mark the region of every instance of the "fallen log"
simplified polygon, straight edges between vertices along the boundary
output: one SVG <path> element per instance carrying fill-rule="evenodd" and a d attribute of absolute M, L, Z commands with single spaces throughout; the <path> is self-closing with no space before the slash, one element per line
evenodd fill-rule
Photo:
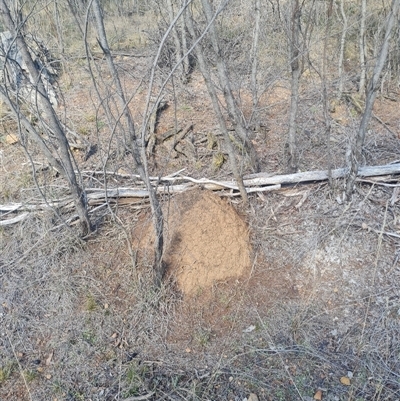
<path fill-rule="evenodd" d="M 188 176 L 181 175 L 181 171 L 162 177 L 151 177 L 159 194 L 166 195 L 184 192 L 198 186 L 214 191 L 229 190 L 224 196 L 239 196 L 239 188 L 233 180 L 218 181 L 205 178 L 198 179 Z M 283 175 L 273 175 L 266 173 L 249 174 L 243 178 L 247 193 L 259 193 L 280 190 L 283 186 L 322 181 L 327 181 L 329 177 L 328 171 L 310 171 Z M 134 188 L 128 188 L 122 187 L 105 189 L 101 188 L 86 188 L 86 193 L 89 211 L 93 211 L 90 207 L 110 203 L 128 204 L 133 207 L 142 208 L 147 201 L 149 194 L 143 183 L 139 182 L 142 187 Z M 72 198 L 66 196 L 64 199 L 50 202 L 28 203 L 13 203 L 0 206 L 0 226 L 9 225 L 21 221 L 27 216 L 26 212 L 31 212 L 55 208 L 64 210 L 73 208 Z M 400 162 L 381 166 L 367 166 L 359 168 L 358 181 L 366 182 L 365 177 L 375 177 L 375 181 L 367 180 L 374 185 L 379 179 L 393 182 L 393 175 L 400 174 Z M 109 174 L 116 177 L 138 179 L 138 175 L 121 174 L 109 172 L 84 172 L 88 174 Z M 349 169 L 346 168 L 332 170 L 332 179 L 345 178 Z M 22 213 L 17 217 L 8 217 L 12 213 Z"/>
<path fill-rule="evenodd" d="M 247 175 L 243 177 L 245 186 L 262 185 L 285 184 L 295 184 L 304 182 L 323 181 L 328 180 L 329 176 L 328 170 L 322 171 L 313 171 L 303 172 L 285 175 L 273 175 L 265 173 L 259 173 Z M 358 173 L 358 177 L 369 177 L 393 174 L 400 174 L 400 163 L 392 164 L 380 166 L 368 166 L 360 167 Z M 338 169 L 332 170 L 331 175 L 333 179 L 343 178 L 347 176 L 348 172 L 348 168 L 342 168 Z"/>

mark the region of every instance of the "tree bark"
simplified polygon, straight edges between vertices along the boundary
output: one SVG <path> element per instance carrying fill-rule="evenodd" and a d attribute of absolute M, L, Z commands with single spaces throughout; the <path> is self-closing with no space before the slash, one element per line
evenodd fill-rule
<path fill-rule="evenodd" d="M 299 53 L 300 45 L 300 22 L 301 10 L 299 4 L 299 0 L 292 0 L 292 10 L 291 29 L 290 50 L 291 82 L 291 99 L 290 108 L 289 125 L 288 140 L 286 145 L 287 157 L 287 164 L 289 172 L 296 172 L 298 169 L 298 160 L 297 137 L 296 130 L 297 132 L 297 114 L 299 98 L 299 83 L 301 70 L 300 67 Z"/>
<path fill-rule="evenodd" d="M 259 171 L 259 164 L 256 152 L 247 132 L 246 125 L 243 120 L 243 117 L 237 105 L 231 86 L 227 71 L 226 65 L 222 57 L 222 50 L 220 46 L 217 32 L 215 28 L 215 24 L 213 21 L 213 12 L 210 4 L 208 0 L 201 0 L 202 8 L 208 24 L 210 25 L 209 34 L 216 59 L 218 77 L 226 103 L 229 116 L 234 126 L 236 133 L 243 142 L 245 148 L 249 155 L 253 170 Z"/>
<path fill-rule="evenodd" d="M 380 53 L 375 65 L 372 78 L 371 79 L 368 86 L 365 108 L 357 134 L 353 142 L 350 157 L 350 170 L 346 185 L 346 199 L 350 201 L 354 188 L 355 182 L 362 157 L 362 148 L 364 144 L 367 128 L 371 118 L 373 106 L 374 104 L 379 86 L 380 77 L 388 54 L 389 44 L 393 28 L 400 5 L 400 0 L 393 0 L 392 2 L 391 9 L 386 20 L 386 30 Z"/>
<path fill-rule="evenodd" d="M 340 11 L 343 22 L 342 35 L 341 35 L 339 55 L 338 70 L 339 81 L 338 92 L 338 99 L 341 99 L 343 91 L 344 81 L 344 76 L 343 65 L 345 49 L 347 30 L 348 23 L 346 14 L 344 8 L 344 0 L 340 0 Z"/>
<path fill-rule="evenodd" d="M 97 38 L 107 61 L 110 72 L 116 86 L 119 103 L 120 107 L 124 114 L 128 128 L 130 144 L 134 166 L 138 172 L 142 180 L 144 181 L 149 194 L 150 203 L 152 212 L 153 226 L 155 237 L 155 252 L 154 269 L 155 271 L 154 282 L 157 287 L 160 287 L 165 271 L 163 260 L 164 237 L 163 236 L 163 213 L 155 190 L 150 181 L 147 169 L 147 159 L 145 147 L 139 147 L 136 136 L 134 122 L 128 106 L 124 92 L 120 81 L 118 72 L 115 66 L 110 50 L 104 26 L 103 16 L 99 0 L 93 0 L 92 6 L 96 22 L 96 27 L 99 38 Z"/>
<path fill-rule="evenodd" d="M 327 152 L 328 171 L 330 172 L 332 169 L 332 159 L 330 142 L 331 126 L 331 121 L 329 109 L 329 100 L 327 84 L 327 66 L 328 62 L 327 58 L 328 44 L 328 40 L 330 33 L 333 5 L 333 0 L 329 0 L 326 19 L 326 25 L 324 42 L 323 53 L 323 59 L 322 86 L 323 104 L 323 108 L 325 124 L 325 136 L 326 140 Z M 329 184 L 332 185 L 332 180 L 330 176 L 329 180 Z"/>
<path fill-rule="evenodd" d="M 174 48 L 175 54 L 175 63 L 177 64 L 178 68 L 178 72 L 181 77 L 184 76 L 183 66 L 180 61 L 183 53 L 182 54 L 181 44 L 178 32 L 177 25 L 176 23 L 172 28 L 172 35 L 174 43 L 175 49 Z M 169 23 L 171 24 L 174 20 L 174 11 L 173 4 L 172 0 L 166 0 L 169 19 Z"/>
<path fill-rule="evenodd" d="M 253 40 L 251 52 L 251 84 L 253 115 L 253 120 L 255 120 L 256 127 L 258 128 L 260 124 L 260 119 L 258 109 L 258 84 L 257 80 L 258 66 L 258 57 L 257 52 L 259 44 L 260 25 L 261 15 L 261 9 L 260 11 L 261 4 L 260 0 L 254 0 L 254 12 L 255 16 L 253 36 Z"/>
<path fill-rule="evenodd" d="M 228 132 L 223 114 L 221 110 L 216 91 L 209 72 L 209 67 L 206 63 L 200 43 L 195 48 L 195 52 L 199 65 L 200 70 L 202 74 L 207 87 L 208 92 L 212 102 L 222 134 L 224 138 L 225 145 L 226 145 L 233 174 L 239 188 L 243 200 L 246 205 L 248 204 L 248 198 L 246 190 L 244 186 L 242 177 L 237 166 L 236 157 L 234 149 Z M 191 16 L 187 12 L 187 25 L 190 33 L 195 40 L 195 33 L 193 23 Z"/>
<path fill-rule="evenodd" d="M 58 168 L 61 174 L 66 178 L 74 198 L 75 204 L 80 219 L 83 236 L 89 234 L 92 229 L 90 220 L 87 211 L 86 195 L 84 189 L 78 182 L 74 169 L 68 141 L 57 115 L 48 97 L 46 89 L 40 74 L 32 58 L 19 26 L 13 19 L 7 4 L 6 0 L 0 0 L 0 11 L 4 25 L 5 25 L 15 38 L 16 43 L 30 75 L 31 82 L 35 89 L 36 101 L 41 107 L 59 147 L 58 152 L 60 159 L 59 163 L 54 163 L 55 159 L 54 157 L 49 161 Z M 37 141 L 37 137 L 33 138 Z M 17 113 L 20 117 L 20 112 Z"/>
<path fill-rule="evenodd" d="M 360 68 L 360 76 L 359 89 L 359 93 L 363 95 L 365 94 L 366 76 L 366 43 L 365 30 L 366 14 L 367 0 L 361 0 L 361 5 L 360 28 L 359 46 Z"/>

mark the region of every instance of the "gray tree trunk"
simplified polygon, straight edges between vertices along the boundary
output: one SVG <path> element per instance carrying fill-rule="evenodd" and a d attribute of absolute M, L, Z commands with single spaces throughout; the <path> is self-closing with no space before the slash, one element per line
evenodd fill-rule
<path fill-rule="evenodd" d="M 18 47 L 29 73 L 35 88 L 37 101 L 43 110 L 45 117 L 56 139 L 58 147 L 59 162 L 55 163 L 54 157 L 49 160 L 67 180 L 71 192 L 73 196 L 76 208 L 81 224 L 83 236 L 89 234 L 92 229 L 87 209 L 86 194 L 83 188 L 78 182 L 74 169 L 68 141 L 64 131 L 56 113 L 48 97 L 46 89 L 41 77 L 41 75 L 36 66 L 29 51 L 19 26 L 13 19 L 7 4 L 6 0 L 0 0 L 0 11 L 3 23 L 15 38 Z M 39 141 L 36 136 L 36 142 L 43 145 L 43 141 Z M 49 155 L 47 149 L 45 154 Z M 33 133 L 33 131 L 28 131 L 28 133 Z M 40 147 L 44 150 L 43 146 Z"/>
<path fill-rule="evenodd" d="M 243 179 L 240 173 L 237 165 L 235 152 L 228 132 L 223 114 L 221 110 L 217 94 L 209 72 L 209 66 L 207 66 L 200 43 L 195 48 L 195 52 L 199 66 L 201 72 L 205 81 L 209 95 L 213 105 L 221 131 L 223 135 L 225 144 L 227 148 L 229 159 L 233 174 L 238 186 L 242 198 L 245 204 L 248 204 L 248 198 L 246 189 L 243 183 Z M 191 35 L 195 40 L 195 33 L 192 19 L 188 11 L 186 22 Z"/>
<path fill-rule="evenodd" d="M 380 77 L 387 57 L 392 30 L 396 20 L 396 16 L 399 10 L 400 0 L 393 0 L 392 2 L 391 9 L 385 22 L 386 30 L 379 56 L 374 67 L 373 75 L 368 85 L 365 108 L 357 134 L 353 142 L 350 157 L 350 170 L 346 185 L 346 199 L 350 200 L 354 189 L 354 185 L 360 165 L 362 157 L 362 148 L 365 141 L 365 137 L 369 122 L 370 121 L 373 107 L 379 87 Z"/>
<path fill-rule="evenodd" d="M 359 93 L 363 95 L 365 94 L 366 76 L 366 35 L 365 30 L 366 14 L 367 0 L 361 0 L 360 32 L 359 43 L 360 70 Z"/>
<path fill-rule="evenodd" d="M 330 31 L 332 18 L 333 4 L 333 0 L 329 0 L 327 12 L 327 16 L 325 34 L 323 52 L 323 61 L 322 84 L 323 104 L 323 108 L 325 124 L 325 133 L 327 150 L 328 162 L 328 171 L 331 172 L 332 168 L 332 159 L 330 142 L 331 128 L 331 121 L 329 109 L 329 98 L 327 84 L 327 68 L 328 58 L 327 60 L 328 42 Z M 329 179 L 329 184 L 332 185 L 331 175 Z"/>
<path fill-rule="evenodd" d="M 174 50 L 175 52 L 175 61 L 178 67 L 177 69 L 180 76 L 184 76 L 183 66 L 180 61 L 183 53 L 182 54 L 181 44 L 178 31 L 177 24 L 174 24 L 172 28 L 172 35 L 175 48 Z M 174 9 L 172 0 L 166 0 L 169 19 L 169 23 L 171 24 L 174 20 Z"/>
<path fill-rule="evenodd" d="M 299 0 L 292 0 L 291 36 L 290 43 L 290 62 L 292 79 L 291 80 L 291 100 L 290 107 L 289 126 L 288 139 L 286 147 L 287 155 L 287 164 L 289 172 L 296 172 L 298 169 L 298 160 L 297 137 L 296 130 L 297 132 L 297 114 L 299 98 L 299 83 L 301 70 L 300 69 L 300 59 L 299 61 L 300 53 L 299 49 L 300 43 L 300 22 L 301 10 L 299 4 Z"/>
<path fill-rule="evenodd" d="M 259 128 L 260 123 L 260 119 L 258 109 L 258 84 L 257 80 L 258 66 L 258 57 L 257 53 L 259 44 L 260 24 L 261 16 L 261 9 L 260 11 L 261 4 L 260 0 L 254 0 L 254 12 L 255 16 L 253 36 L 253 40 L 251 52 L 251 88 L 252 96 L 253 118 L 255 121 L 256 127 Z"/>
<path fill-rule="evenodd" d="M 231 86 L 227 71 L 226 65 L 222 57 L 222 50 L 220 46 L 218 35 L 213 20 L 213 10 L 208 0 L 201 0 L 203 11 L 207 21 L 210 26 L 209 30 L 209 34 L 216 59 L 218 77 L 228 109 L 229 116 L 235 128 L 236 133 L 243 142 L 245 148 L 249 154 L 251 165 L 254 171 L 259 171 L 259 164 L 256 152 L 247 132 L 246 125 L 243 120 L 243 117 L 237 105 Z"/>
<path fill-rule="evenodd" d="M 338 99 L 341 99 L 343 91 L 344 81 L 344 74 L 343 67 L 346 39 L 348 23 L 346 14 L 344 8 L 344 0 L 340 0 L 340 11 L 343 22 L 342 35 L 341 35 L 339 55 L 338 70 L 339 81 L 338 92 Z"/>
<path fill-rule="evenodd" d="M 121 110 L 123 110 L 128 127 L 130 144 L 134 166 L 149 191 L 149 198 L 152 212 L 153 226 L 155 237 L 155 244 L 154 248 L 155 254 L 154 266 L 155 272 L 154 282 L 158 287 L 160 286 L 164 275 L 163 252 L 164 237 L 163 236 L 163 213 L 155 190 L 150 181 L 147 169 L 147 158 L 144 147 L 140 147 L 137 142 L 134 124 L 119 77 L 118 71 L 115 67 L 109 47 L 105 30 L 102 11 L 98 0 L 93 0 L 92 6 L 96 22 L 96 26 L 99 43 L 106 58 L 108 66 L 117 89 L 119 103 Z"/>

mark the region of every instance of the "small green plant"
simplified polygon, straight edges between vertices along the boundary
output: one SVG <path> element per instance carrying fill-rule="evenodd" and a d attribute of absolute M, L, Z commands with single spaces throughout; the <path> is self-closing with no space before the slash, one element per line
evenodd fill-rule
<path fill-rule="evenodd" d="M 219 152 L 213 156 L 213 160 L 212 164 L 213 164 L 215 170 L 217 170 L 221 168 L 227 159 L 225 155 L 223 153 Z"/>
<path fill-rule="evenodd" d="M 0 384 L 1 384 L 7 381 L 10 377 L 12 373 L 14 368 L 14 364 L 13 363 L 9 363 L 0 368 Z"/>
<path fill-rule="evenodd" d="M 198 344 L 204 347 L 205 346 L 210 343 L 211 334 L 210 330 L 209 330 L 202 328 L 198 330 L 195 335 L 195 338 Z"/>
<path fill-rule="evenodd" d="M 89 133 L 90 132 L 88 127 L 84 126 L 80 126 L 82 127 L 79 127 L 78 132 L 80 135 L 87 136 Z"/>
<path fill-rule="evenodd" d="M 29 383 L 36 379 L 38 376 L 38 372 L 34 370 L 24 370 L 23 373 L 25 379 L 27 383 Z"/>
<path fill-rule="evenodd" d="M 144 365 L 134 362 L 128 368 L 125 375 L 125 381 L 127 388 L 125 391 L 125 395 L 126 397 L 130 396 L 134 396 L 138 394 L 141 387 L 143 383 L 143 378 L 148 371 L 148 366 Z"/>
<path fill-rule="evenodd" d="M 88 330 L 82 333 L 82 336 L 83 340 L 87 342 L 88 344 L 93 345 L 95 344 L 96 337 L 94 333 L 92 331 Z"/>
<path fill-rule="evenodd" d="M 64 390 L 62 382 L 58 380 L 55 380 L 52 384 L 52 388 L 54 393 L 57 394 L 62 394 Z"/>
<path fill-rule="evenodd" d="M 95 311 L 97 307 L 97 303 L 93 295 L 92 294 L 88 294 L 86 298 L 86 307 L 87 311 L 91 312 Z"/>
<path fill-rule="evenodd" d="M 187 104 L 183 105 L 182 104 L 181 109 L 184 111 L 191 111 L 192 109 L 193 108 L 189 105 L 185 105 Z"/>
<path fill-rule="evenodd" d="M 97 129 L 100 130 L 106 126 L 105 122 L 100 120 L 98 120 L 96 124 L 97 125 Z"/>
<path fill-rule="evenodd" d="M 26 188 L 32 185 L 33 183 L 32 174 L 31 176 L 30 172 L 24 171 L 26 172 L 22 172 L 19 177 L 19 187 L 24 188 Z"/>

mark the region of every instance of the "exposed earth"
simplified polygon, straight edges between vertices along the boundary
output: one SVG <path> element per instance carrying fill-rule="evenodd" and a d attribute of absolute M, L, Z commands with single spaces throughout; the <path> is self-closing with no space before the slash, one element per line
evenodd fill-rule
<path fill-rule="evenodd" d="M 254 392 L 260 400 L 309 400 L 321 393 L 324 400 L 397 400 L 400 396 L 400 264 L 400 212 L 398 176 L 359 182 L 351 204 L 342 201 L 343 181 L 289 186 L 275 192 L 252 195 L 247 210 L 229 191 L 213 193 L 198 186 L 181 194 L 162 197 L 165 220 L 165 261 L 168 272 L 160 292 L 151 287 L 152 229 L 146 201 L 140 209 L 126 202 L 96 215 L 99 223 L 98 233 L 83 244 L 62 225 L 55 230 L 51 213 L 33 214 L 20 224 L 0 230 L 2 248 L 0 290 L 1 357 L 0 400 L 141 400 L 182 399 L 243 400 Z M 166 107 L 159 117 L 156 134 L 161 137 L 178 120 L 180 125 L 193 124 L 193 129 L 182 142 L 180 150 L 172 155 L 170 143 L 157 144 L 150 168 L 158 174 L 168 174 L 185 167 L 185 175 L 217 179 L 231 177 L 227 162 L 216 168 L 213 159 L 224 148 L 200 76 L 194 75 L 187 89 L 182 91 L 175 107 Z M 347 144 L 360 119 L 350 103 L 340 102 L 331 115 L 333 126 L 329 156 L 323 134 L 322 111 L 316 88 L 308 84 L 303 87 L 299 118 L 299 140 L 302 170 L 326 169 L 329 157 L 334 167 L 344 167 Z M 287 82 L 279 82 L 265 94 L 261 128 L 252 135 L 264 171 L 276 174 L 284 173 L 283 153 L 290 93 Z M 400 150 L 399 92 L 394 101 L 379 97 L 374 112 L 387 127 L 374 119 L 365 144 L 365 163 L 372 166 L 398 161 Z M 82 171 L 98 171 L 108 145 L 106 127 L 94 119 L 93 105 L 87 102 L 87 78 L 80 78 L 66 94 L 69 117 L 77 131 L 91 142 L 99 141 L 98 152 L 87 160 L 79 149 L 75 154 Z M 0 143 L 2 203 L 38 197 L 25 156 L 18 144 Z M 108 166 L 116 172 L 132 174 L 131 161 L 114 153 Z M 135 179 L 114 177 L 113 186 L 135 187 Z M 63 185 L 59 177 L 46 176 L 57 191 Z M 46 163 L 35 149 L 31 150 L 36 163 Z M 87 175 L 87 186 L 96 186 L 96 177 Z M 111 143 L 111 152 L 117 148 L 118 143 Z M 137 120 L 143 110 L 135 109 Z M 126 88 L 135 84 L 127 79 Z"/>

